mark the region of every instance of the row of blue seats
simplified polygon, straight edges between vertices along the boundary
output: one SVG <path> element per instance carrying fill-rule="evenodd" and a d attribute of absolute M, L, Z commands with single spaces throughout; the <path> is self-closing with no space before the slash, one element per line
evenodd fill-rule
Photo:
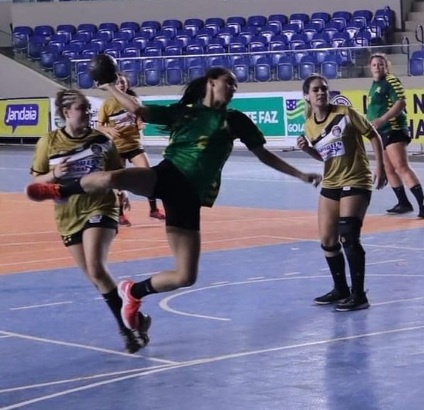
<path fill-rule="evenodd" d="M 171 85 L 179 85 L 191 80 L 204 73 L 206 69 L 215 66 L 224 66 L 232 69 L 240 82 L 252 81 L 289 80 L 297 78 L 305 78 L 312 72 L 322 71 L 329 79 L 338 77 L 343 68 L 352 67 L 340 54 L 328 52 L 322 59 L 316 58 L 313 54 L 303 57 L 298 63 L 291 54 L 282 56 L 275 62 L 268 56 L 260 57 L 254 62 L 247 56 L 237 58 L 231 61 L 222 56 L 208 57 L 195 57 L 185 64 L 179 59 L 170 60 L 166 65 L 160 60 L 119 60 L 120 71 L 126 73 L 129 78 L 131 86 L 136 87 L 142 84 L 150 86 L 162 84 Z M 79 88 L 91 88 L 93 84 L 88 72 L 88 62 L 78 62 L 72 63 L 68 58 L 62 58 L 61 60 L 54 62 L 52 74 L 55 78 L 65 81 L 76 79 Z"/>
<path fill-rule="evenodd" d="M 254 27 L 275 26 L 279 31 L 284 26 L 288 24 L 298 25 L 301 30 L 305 25 L 311 23 L 316 24 L 322 28 L 329 23 L 333 23 L 341 25 L 351 22 L 355 22 L 366 26 L 372 22 L 380 22 L 389 27 L 392 28 L 394 20 L 394 15 L 391 9 L 387 7 L 383 9 L 379 9 L 374 13 L 369 10 L 357 10 L 353 12 L 343 11 L 336 11 L 331 14 L 323 11 L 312 13 L 310 17 L 307 13 L 293 13 L 288 17 L 283 14 L 273 14 L 267 17 L 260 15 L 250 16 L 246 18 L 241 16 L 233 16 L 226 19 L 218 17 L 210 17 L 203 20 L 199 18 L 193 18 L 187 19 L 183 22 L 177 19 L 168 19 L 161 22 L 152 20 L 139 23 L 135 21 L 128 21 L 120 23 L 108 22 L 101 23 L 97 25 L 90 23 L 80 24 L 77 26 L 70 24 L 64 24 L 57 26 L 56 31 L 51 25 L 40 25 L 33 28 L 29 27 L 15 27 L 13 32 L 23 32 L 29 35 L 34 34 L 49 36 L 59 32 L 75 34 L 78 31 L 86 31 L 94 33 L 98 31 L 107 30 L 112 32 L 116 32 L 120 30 L 129 30 L 135 32 L 145 31 L 147 33 L 151 33 L 153 37 L 159 30 L 169 29 L 170 32 L 185 29 L 192 32 L 194 36 L 199 29 L 206 28 L 213 30 L 215 36 L 222 28 L 232 28 L 237 35 L 242 28 L 247 26 Z"/>

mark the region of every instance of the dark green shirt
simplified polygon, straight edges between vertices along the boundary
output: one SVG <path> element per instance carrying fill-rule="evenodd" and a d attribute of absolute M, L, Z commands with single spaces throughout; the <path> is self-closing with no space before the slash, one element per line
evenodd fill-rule
<path fill-rule="evenodd" d="M 228 109 L 215 109 L 202 105 L 192 105 L 184 106 L 180 104 L 173 104 L 169 106 L 149 105 L 150 123 L 171 126 L 170 142 L 164 152 L 163 156 L 174 164 L 191 182 L 198 194 L 202 205 L 207 206 L 212 206 L 218 194 L 220 185 L 222 169 L 233 148 L 233 141 L 238 138 L 251 150 L 264 145 L 266 141 L 262 133 L 258 128 L 246 115 L 239 111 Z"/>
<path fill-rule="evenodd" d="M 389 74 L 379 81 L 374 81 L 369 91 L 368 96 L 367 119 L 371 121 L 382 116 L 394 105 L 396 101 L 405 99 L 405 94 L 403 86 L 398 78 L 390 74 Z M 408 127 L 406 113 L 403 111 L 396 116 L 392 118 L 387 122 L 378 130 L 380 134 L 388 134 L 392 131 L 399 130 L 404 130 L 408 133 Z"/>

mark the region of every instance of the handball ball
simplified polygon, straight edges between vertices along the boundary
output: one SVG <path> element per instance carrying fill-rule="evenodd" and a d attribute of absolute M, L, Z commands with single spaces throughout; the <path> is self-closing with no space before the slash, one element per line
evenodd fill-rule
<path fill-rule="evenodd" d="M 116 60 L 112 57 L 108 55 L 104 54 L 99 54 L 91 59 L 88 66 L 88 71 L 93 81 L 97 82 L 98 85 L 115 82 L 117 78 L 117 64 Z"/>

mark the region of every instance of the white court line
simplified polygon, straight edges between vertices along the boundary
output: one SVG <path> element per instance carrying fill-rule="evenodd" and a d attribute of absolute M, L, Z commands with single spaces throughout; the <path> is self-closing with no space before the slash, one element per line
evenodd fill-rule
<path fill-rule="evenodd" d="M 72 301 L 61 301 L 63 302 L 58 302 L 45 304 L 31 305 L 19 307 L 11 308 L 9 309 L 13 311 L 16 310 L 21 310 L 38 308 L 43 307 L 57 306 L 60 305 L 70 304 L 75 303 Z"/>
<path fill-rule="evenodd" d="M 178 364 L 179 362 L 156 358 L 154 357 L 143 356 L 126 353 L 113 350 L 100 348 L 76 343 L 59 341 L 58 340 L 50 339 L 11 332 L 5 331 L 0 330 L 0 334 L 13 337 L 34 341 L 41 342 L 49 344 L 80 348 L 87 350 L 95 351 L 99 352 L 139 359 L 143 359 L 165 364 L 170 365 Z"/>
<path fill-rule="evenodd" d="M 352 336 L 328 339 L 283 346 L 279 346 L 270 348 L 211 357 L 182 362 L 169 366 L 143 370 L 135 374 L 127 374 L 127 375 L 78 387 L 20 402 L 4 407 L 0 410 L 14 410 L 32 404 L 71 394 L 127 380 L 141 377 L 194 366 L 203 365 L 235 359 L 258 355 L 303 348 L 308 348 L 322 345 L 366 338 L 376 337 L 405 332 L 410 332 L 424 329 L 424 325 L 419 326 L 415 326 L 361 334 Z"/>
<path fill-rule="evenodd" d="M 223 317 L 198 314 L 185 312 L 180 310 L 174 309 L 169 306 L 169 302 L 172 300 L 185 295 L 193 293 L 222 287 L 257 283 L 261 283 L 278 281 L 295 280 L 312 279 L 327 278 L 327 276 L 320 275 L 310 276 L 292 277 L 286 276 L 293 273 L 285 273 L 285 277 L 258 279 L 252 278 L 248 280 L 244 281 L 223 283 L 213 284 L 199 288 L 186 290 L 169 296 L 162 299 L 159 303 L 159 307 L 168 312 L 183 316 L 220 321 L 231 321 L 232 319 Z M 397 274 L 393 275 L 387 274 L 371 274 L 366 277 L 386 277 L 390 276 L 397 277 L 415 277 L 424 278 L 424 275 L 401 275 Z M 397 303 L 407 301 L 421 300 L 414 298 L 406 299 L 394 300 L 388 303 Z M 377 306 L 380 304 L 373 304 L 373 306 Z M 387 304 L 383 302 L 382 304 Z"/>
<path fill-rule="evenodd" d="M 394 260 L 390 260 L 375 262 L 370 262 L 365 264 L 365 266 L 371 266 L 385 264 L 389 263 L 393 263 L 406 262 L 406 260 L 404 259 L 396 259 Z M 329 271 L 329 268 L 327 267 L 325 268 L 321 268 L 320 271 Z"/>
<path fill-rule="evenodd" d="M 70 379 L 66 379 L 29 385 L 19 386 L 10 388 L 0 389 L 0 393 L 8 393 L 33 389 L 45 387 L 49 387 L 57 385 L 79 382 L 86 380 L 90 380 L 120 375 L 125 374 L 129 374 L 137 372 L 167 367 L 175 365 L 176 364 L 170 364 L 166 365 L 149 366 L 142 368 L 112 372 L 101 374 L 97 374 L 89 376 L 83 376 Z"/>
<path fill-rule="evenodd" d="M 371 247 L 387 249 L 405 250 L 418 251 L 424 251 L 424 248 L 408 247 L 401 246 L 397 245 L 381 245 L 371 244 L 367 244 L 364 246 Z"/>

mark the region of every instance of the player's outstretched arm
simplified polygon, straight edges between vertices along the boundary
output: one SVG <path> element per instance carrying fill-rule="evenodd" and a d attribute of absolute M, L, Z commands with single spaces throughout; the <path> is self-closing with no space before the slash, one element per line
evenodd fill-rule
<path fill-rule="evenodd" d="M 318 186 L 322 179 L 322 175 L 315 173 L 305 173 L 292 166 L 285 161 L 262 146 L 251 151 L 261 162 L 270 167 L 278 171 L 295 177 L 300 179 L 305 182 L 310 183 L 314 186 Z"/>

